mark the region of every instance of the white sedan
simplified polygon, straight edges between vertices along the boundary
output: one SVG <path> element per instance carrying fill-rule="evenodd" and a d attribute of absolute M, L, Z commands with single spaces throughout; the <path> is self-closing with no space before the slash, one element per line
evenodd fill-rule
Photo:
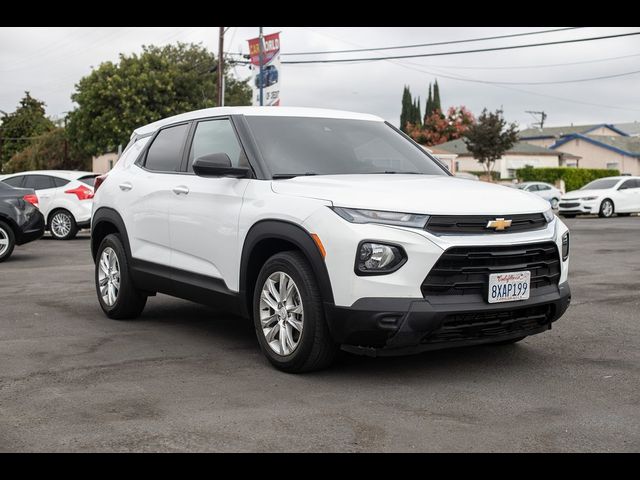
<path fill-rule="evenodd" d="M 538 195 L 548 201 L 553 209 L 557 209 L 559 201 L 562 196 L 562 192 L 557 188 L 550 184 L 542 182 L 524 182 L 513 186 L 519 189 Z"/>
<path fill-rule="evenodd" d="M 66 240 L 74 238 L 79 229 L 90 227 L 92 203 L 94 192 L 93 185 L 97 173 L 82 171 L 45 170 L 47 171 L 29 171 L 0 176 L 0 181 L 12 186 L 20 188 L 30 188 L 35 190 L 40 209 L 46 220 L 46 227 L 55 239 Z"/>
<path fill-rule="evenodd" d="M 592 181 L 580 189 L 569 192 L 562 196 L 559 205 L 559 212 L 562 216 L 571 218 L 581 214 L 597 214 L 601 217 L 609 218 L 615 213 L 623 217 L 635 212 L 640 212 L 640 177 L 622 176 L 616 177 L 608 177 Z"/>

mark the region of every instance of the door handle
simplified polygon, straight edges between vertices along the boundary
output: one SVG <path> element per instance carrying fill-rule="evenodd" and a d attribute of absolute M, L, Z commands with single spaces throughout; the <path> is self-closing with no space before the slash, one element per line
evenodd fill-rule
<path fill-rule="evenodd" d="M 128 182 L 123 183 L 119 184 L 119 188 L 124 191 L 128 191 L 132 189 L 132 184 Z"/>
<path fill-rule="evenodd" d="M 189 188 L 185 186 L 177 186 L 173 188 L 173 191 L 176 195 L 185 194 L 185 195 L 189 193 Z"/>

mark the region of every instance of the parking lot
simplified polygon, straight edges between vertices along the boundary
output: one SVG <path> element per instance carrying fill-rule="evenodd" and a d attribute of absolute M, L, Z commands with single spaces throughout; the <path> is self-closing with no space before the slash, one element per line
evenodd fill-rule
<path fill-rule="evenodd" d="M 199 305 L 161 295 L 150 298 L 142 318 L 131 322 L 112 321 L 103 315 L 97 303 L 87 233 L 65 243 L 48 238 L 17 248 L 12 258 L 0 266 L 0 451 L 470 451 L 640 451 L 640 217 L 566 220 L 572 231 L 570 281 L 574 300 L 568 312 L 550 331 L 510 346 L 487 346 L 432 352 L 402 358 L 370 358 L 344 355 L 332 369 L 307 375 L 290 375 L 274 370 L 261 355 L 251 323 Z"/>

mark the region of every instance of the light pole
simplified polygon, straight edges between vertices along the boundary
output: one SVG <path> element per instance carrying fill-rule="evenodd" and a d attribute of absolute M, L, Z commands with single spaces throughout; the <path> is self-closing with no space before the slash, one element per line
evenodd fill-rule
<path fill-rule="evenodd" d="M 263 106 L 263 84 L 264 83 L 263 74 L 263 27 L 259 27 L 259 90 L 260 106 Z"/>
<path fill-rule="evenodd" d="M 219 27 L 219 32 L 218 65 L 218 74 L 217 97 L 217 106 L 224 106 L 224 60 L 223 56 L 224 34 L 224 27 Z"/>

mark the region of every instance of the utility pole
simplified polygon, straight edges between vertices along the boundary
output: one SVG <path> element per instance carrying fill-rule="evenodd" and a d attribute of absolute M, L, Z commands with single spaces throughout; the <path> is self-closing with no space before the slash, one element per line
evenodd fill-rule
<path fill-rule="evenodd" d="M 259 27 L 259 92 L 260 106 L 263 106 L 263 85 L 264 81 L 263 74 L 263 44 L 264 40 L 263 35 L 263 27 Z"/>
<path fill-rule="evenodd" d="M 224 106 L 224 58 L 223 54 L 224 38 L 224 27 L 219 27 L 219 37 L 218 60 L 218 71 L 217 94 L 217 106 Z"/>
<path fill-rule="evenodd" d="M 537 115 L 539 115 L 541 120 L 532 124 L 535 128 L 535 126 L 539 126 L 539 128 L 543 130 L 545 119 L 546 121 L 547 115 L 544 111 L 525 111 L 525 113 L 529 113 L 537 119 Z"/>

